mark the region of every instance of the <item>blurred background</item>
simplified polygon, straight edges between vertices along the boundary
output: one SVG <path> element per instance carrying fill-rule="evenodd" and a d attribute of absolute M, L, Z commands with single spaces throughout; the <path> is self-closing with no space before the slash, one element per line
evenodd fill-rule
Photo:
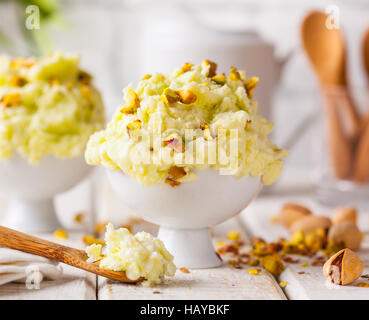
<path fill-rule="evenodd" d="M 0 0 L 0 53 L 15 55 L 39 55 L 55 50 L 75 52 L 81 55 L 83 67 L 95 76 L 95 83 L 102 92 L 108 116 L 122 103 L 122 88 L 131 82 L 136 83 L 144 74 L 159 71 L 167 71 L 186 62 L 199 63 L 206 58 L 216 61 L 222 71 L 227 71 L 230 64 L 246 70 L 250 76 L 260 76 L 260 84 L 255 93 L 262 114 L 275 122 L 274 139 L 276 143 L 291 147 L 282 179 L 293 181 L 297 184 L 300 178 L 304 184 L 314 176 L 305 173 L 313 170 L 313 150 L 314 130 L 310 123 L 317 120 L 317 110 L 321 103 L 316 79 L 301 48 L 300 37 L 300 24 L 305 14 L 311 9 L 330 10 L 334 5 L 339 11 L 339 24 L 345 36 L 349 56 L 348 63 L 350 82 L 360 93 L 355 96 L 362 109 L 366 108 L 366 81 L 360 53 L 361 39 L 364 31 L 369 25 L 369 0 L 334 1 L 317 0 L 305 1 L 283 0 L 190 0 L 184 1 L 136 0 Z M 40 29 L 30 30 L 25 29 L 26 9 L 27 5 L 37 5 L 40 9 Z"/>

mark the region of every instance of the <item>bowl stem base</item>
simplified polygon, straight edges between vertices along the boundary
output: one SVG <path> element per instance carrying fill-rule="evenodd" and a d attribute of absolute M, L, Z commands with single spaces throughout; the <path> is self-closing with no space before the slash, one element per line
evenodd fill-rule
<path fill-rule="evenodd" d="M 3 218 L 1 219 L 0 224 L 4 226 L 24 232 L 31 233 L 41 233 L 52 232 L 61 227 L 61 226 L 57 218 L 52 197 L 47 199 L 33 200 L 15 199 L 11 200 Z"/>
<path fill-rule="evenodd" d="M 178 268 L 183 267 L 197 269 L 219 267 L 223 262 L 215 252 L 212 242 L 209 228 L 197 229 L 176 229 L 160 227 L 158 237 L 162 240 L 169 251 L 174 257 L 174 262 Z"/>

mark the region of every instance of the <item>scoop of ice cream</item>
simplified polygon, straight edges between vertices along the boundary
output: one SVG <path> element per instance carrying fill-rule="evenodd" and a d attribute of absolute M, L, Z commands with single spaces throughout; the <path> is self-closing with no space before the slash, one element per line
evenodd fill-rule
<path fill-rule="evenodd" d="M 100 94 L 91 83 L 92 79 L 90 75 L 78 68 L 79 60 L 78 55 L 55 53 L 41 58 L 20 58 L 12 60 L 6 56 L 0 56 L 0 160 L 9 158 L 16 153 L 28 159 L 29 163 L 36 164 L 44 157 L 50 155 L 62 158 L 75 157 L 84 153 L 89 136 L 104 127 L 104 111 L 103 104 Z"/>
<path fill-rule="evenodd" d="M 122 271 L 126 273 L 127 277 L 132 280 L 136 280 L 142 277 L 146 280 L 143 283 L 144 286 L 149 286 L 153 284 L 160 283 L 164 276 L 174 276 L 176 268 L 173 262 L 173 257 L 166 249 L 162 241 L 145 232 L 140 232 L 132 235 L 128 229 L 124 228 L 120 228 L 115 230 L 112 224 L 108 224 L 105 239 L 106 246 L 103 253 L 101 244 L 94 244 L 86 248 L 86 252 L 89 257 L 88 262 L 92 263 L 96 262 L 102 268 L 118 271 Z"/>
<path fill-rule="evenodd" d="M 252 100 L 253 92 L 258 82 L 258 77 L 246 78 L 246 73 L 231 67 L 230 75 L 216 73 L 216 64 L 206 60 L 200 65 L 186 64 L 170 73 L 147 75 L 139 82 L 135 90 L 130 86 L 124 89 L 125 105 L 118 109 L 106 129 L 91 136 L 86 151 L 86 159 L 89 164 L 101 165 L 114 170 L 120 170 L 136 179 L 145 186 L 165 182 L 173 186 L 195 179 L 197 170 L 211 168 L 236 177 L 251 176 L 261 176 L 263 184 L 271 184 L 278 178 L 283 166 L 282 160 L 288 153 L 271 142 L 268 136 L 274 125 L 257 114 L 257 102 Z"/>

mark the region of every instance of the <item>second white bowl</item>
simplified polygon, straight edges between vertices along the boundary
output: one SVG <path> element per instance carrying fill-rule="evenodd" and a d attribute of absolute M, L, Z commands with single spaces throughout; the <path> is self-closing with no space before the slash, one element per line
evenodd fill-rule
<path fill-rule="evenodd" d="M 50 156 L 43 159 L 39 165 L 31 165 L 24 159 L 19 156 L 15 156 L 8 160 L 0 161 L 0 195 L 10 200 L 9 207 L 0 223 L 5 226 L 26 232 L 37 233 L 54 231 L 60 225 L 57 219 L 54 207 L 53 200 L 54 195 L 67 190 L 75 185 L 83 179 L 91 172 L 92 168 L 88 166 L 82 156 L 70 159 L 60 159 Z"/>

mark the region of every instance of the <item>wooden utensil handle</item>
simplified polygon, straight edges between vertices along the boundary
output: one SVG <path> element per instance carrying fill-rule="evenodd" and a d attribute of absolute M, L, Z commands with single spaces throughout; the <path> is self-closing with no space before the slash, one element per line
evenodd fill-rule
<path fill-rule="evenodd" d="M 326 116 L 328 140 L 328 148 L 329 149 L 333 172 L 337 178 L 346 179 L 350 177 L 352 162 L 352 144 L 351 140 L 348 136 L 343 127 L 342 121 L 342 117 L 340 117 L 340 108 L 337 99 L 339 98 L 330 92 L 327 91 L 323 92 L 324 98 L 324 104 L 326 112 Z"/>
<path fill-rule="evenodd" d="M 25 234 L 21 232 L 1 226 L 0 227 L 0 246 L 2 246 L 41 256 L 52 259 L 57 260 L 61 262 L 65 262 L 65 253 L 69 253 L 81 251 L 67 246 L 62 245 Z"/>
<path fill-rule="evenodd" d="M 348 120 L 349 120 L 350 124 L 349 132 L 348 132 L 351 136 L 352 138 L 356 139 L 359 134 L 360 130 L 361 118 L 359 114 L 355 105 L 355 103 L 348 89 L 346 89 L 348 88 L 342 89 L 342 95 L 341 97 L 343 106 L 346 112 Z"/>
<path fill-rule="evenodd" d="M 355 182 L 360 183 L 365 183 L 369 181 L 369 122 L 367 122 L 365 127 L 361 135 L 356 149 L 354 167 L 354 178 Z"/>

